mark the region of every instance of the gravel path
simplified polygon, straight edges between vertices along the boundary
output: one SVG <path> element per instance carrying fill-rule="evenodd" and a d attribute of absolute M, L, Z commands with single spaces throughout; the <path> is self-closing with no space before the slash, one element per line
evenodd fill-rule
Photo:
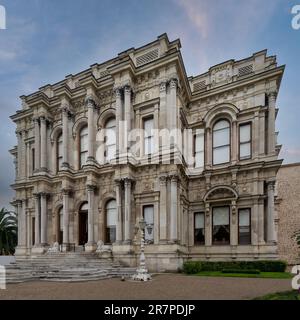
<path fill-rule="evenodd" d="M 139 299 L 148 300 L 152 299 L 165 300 L 172 300 L 176 299 L 180 300 L 191 299 L 199 300 L 204 299 L 210 300 L 214 299 L 218 300 L 225 299 L 249 299 L 268 294 L 283 291 L 291 290 L 291 280 L 287 279 L 260 279 L 238 278 L 204 277 L 188 276 L 177 274 L 162 274 L 154 277 L 153 281 L 146 283 L 139 283 L 128 281 L 123 282 L 118 279 L 111 279 L 93 282 L 79 283 L 36 282 L 8 285 L 6 290 L 0 290 L 0 300 L 9 299 L 53 299 L 57 300 L 62 299 L 82 299 L 89 300 L 93 299 L 122 300 L 132 300 Z"/>

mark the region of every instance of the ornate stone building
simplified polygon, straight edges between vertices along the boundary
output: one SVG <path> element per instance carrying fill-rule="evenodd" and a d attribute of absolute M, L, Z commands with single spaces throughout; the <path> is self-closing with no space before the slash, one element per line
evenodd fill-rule
<path fill-rule="evenodd" d="M 31 256 L 43 254 L 57 241 L 61 245 L 61 251 L 82 250 L 93 252 L 101 240 L 111 251 L 114 259 L 134 267 L 138 260 L 140 237 L 137 225 L 142 216 L 146 221 L 146 257 L 150 270 L 177 270 L 186 259 L 222 260 L 240 259 L 273 259 L 278 257 L 274 204 L 274 183 L 282 161 L 278 159 L 280 147 L 276 143 L 275 121 L 277 113 L 276 100 L 284 70 L 284 66 L 277 66 L 276 57 L 267 55 L 266 51 L 258 52 L 241 61 L 230 60 L 212 67 L 204 74 L 194 77 L 187 77 L 180 49 L 180 40 L 170 41 L 164 33 L 155 41 L 137 49 L 132 48 L 101 64 L 96 64 L 76 75 L 70 75 L 58 83 L 42 87 L 35 93 L 22 97 L 22 109 L 11 117 L 17 127 L 18 144 L 11 152 L 16 162 L 16 180 L 13 187 L 17 194 L 13 202 L 19 217 L 19 241 L 16 254 L 20 256 Z M 168 143 L 163 139 L 156 139 L 153 131 L 174 130 L 183 136 Z M 132 134 L 142 144 L 135 150 L 134 138 L 127 142 L 126 135 L 135 129 L 144 129 L 144 135 Z M 117 135 L 108 134 L 100 143 L 99 134 L 105 128 Z"/>

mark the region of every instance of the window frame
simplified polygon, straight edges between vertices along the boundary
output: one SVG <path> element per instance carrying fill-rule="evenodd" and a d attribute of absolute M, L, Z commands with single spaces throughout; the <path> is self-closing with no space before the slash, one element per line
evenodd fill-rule
<path fill-rule="evenodd" d="M 118 212 L 117 211 L 117 206 L 116 199 L 111 199 L 107 201 L 105 205 L 105 243 L 109 245 L 111 245 L 116 242 L 117 233 L 116 235 L 117 229 L 117 220 L 114 228 L 112 226 L 108 227 L 108 205 L 113 201 L 115 202 L 116 206 L 115 208 L 116 212 L 115 212 L 117 217 Z M 110 232 L 108 237 L 108 232 L 110 229 L 114 229 L 115 231 L 115 238 L 113 242 L 110 237 Z"/>
<path fill-rule="evenodd" d="M 194 164 L 194 168 L 197 169 L 205 168 L 205 163 L 206 155 L 205 146 L 206 138 L 205 129 L 203 128 L 199 128 L 195 130 L 202 129 L 204 130 L 203 134 L 201 134 L 202 137 L 203 135 L 203 151 L 199 152 L 196 151 L 196 147 L 197 137 L 201 136 L 198 134 L 196 132 L 193 136 L 193 148 Z M 203 167 L 197 167 L 196 164 L 196 155 L 200 153 L 203 153 Z"/>
<path fill-rule="evenodd" d="M 239 208 L 238 211 L 238 245 L 251 245 L 252 243 L 252 227 L 251 223 L 252 217 L 252 212 L 251 208 L 247 207 L 248 208 L 244 207 L 246 208 Z M 250 239 L 249 243 L 240 244 L 240 211 L 242 211 L 243 210 L 249 210 L 249 235 Z"/>
<path fill-rule="evenodd" d="M 247 122 L 239 124 L 238 128 L 239 138 L 239 142 L 238 140 L 239 146 L 239 160 L 242 161 L 252 159 L 252 149 L 253 145 L 252 128 L 252 122 L 250 121 Z M 241 142 L 241 133 L 240 128 L 243 126 L 248 126 L 246 125 L 250 125 L 250 140 L 246 142 Z M 246 144 L 250 144 L 250 155 L 246 157 L 241 157 L 241 145 L 245 145 Z"/>
<path fill-rule="evenodd" d="M 155 208 L 154 204 L 145 204 L 147 205 L 143 205 L 142 211 L 143 215 L 143 218 L 146 223 L 145 214 L 145 209 L 148 208 L 152 208 L 153 210 L 153 223 L 152 228 L 153 226 L 152 233 L 153 237 L 149 242 L 150 244 L 154 244 L 154 224 L 155 212 Z M 146 242 L 146 232 L 149 232 L 146 229 L 147 229 L 147 225 L 146 224 L 146 228 L 144 231 L 144 236 Z"/>
<path fill-rule="evenodd" d="M 60 143 L 63 144 L 63 134 L 61 131 L 57 137 L 56 142 L 56 170 L 57 172 L 61 171 L 61 168 L 59 164 L 60 163 L 60 159 L 61 161 L 62 159 L 61 166 L 63 162 L 63 151 L 60 156 L 59 149 Z M 61 142 L 59 141 L 61 138 Z"/>
<path fill-rule="evenodd" d="M 205 224 L 205 212 L 201 211 L 197 212 L 194 212 L 194 246 L 205 246 L 205 233 L 206 229 Z M 196 230 L 202 230 L 200 229 L 196 229 L 196 215 L 199 214 L 200 214 L 204 216 L 204 225 L 203 229 L 204 237 L 204 242 L 202 243 L 198 243 L 200 242 L 196 241 Z"/>
<path fill-rule="evenodd" d="M 82 150 L 82 131 L 85 129 L 87 129 L 87 134 L 84 135 L 88 137 L 88 125 L 86 124 L 87 125 L 83 125 L 79 131 L 79 149 L 78 147 L 79 153 L 79 157 L 78 161 L 79 165 L 79 170 L 83 169 L 81 168 L 87 163 L 83 164 L 82 163 L 82 154 L 87 154 L 88 156 L 88 147 L 87 150 L 83 151 Z"/>
<path fill-rule="evenodd" d="M 152 140 L 153 144 L 154 142 L 154 132 L 153 134 L 154 126 L 154 117 L 153 115 L 149 115 L 142 118 L 143 129 L 144 131 L 143 144 L 143 152 L 144 156 L 150 156 L 154 154 L 154 144 L 153 146 L 153 150 L 150 151 L 152 152 L 146 153 L 146 149 L 149 150 L 146 147 L 146 141 Z M 150 120 L 152 120 L 153 125 L 151 130 L 152 132 L 152 134 L 148 136 L 146 136 L 145 123 Z M 152 144 L 151 145 L 152 147 Z"/>
<path fill-rule="evenodd" d="M 232 126 L 231 121 L 226 118 L 223 118 L 219 119 L 215 122 L 214 123 L 212 127 L 212 164 L 213 166 L 217 166 L 229 164 L 231 163 L 232 151 Z M 214 132 L 215 132 L 214 128 L 220 121 L 226 121 L 229 125 L 229 144 L 216 147 L 214 147 Z M 215 150 L 227 146 L 229 147 L 229 161 L 216 164 L 215 163 Z M 225 130 L 223 129 L 218 129 L 220 130 L 216 130 L 216 131 Z"/>
<path fill-rule="evenodd" d="M 116 159 L 116 152 L 117 142 L 116 140 L 114 144 L 107 144 L 107 134 L 104 139 L 104 147 L 105 145 L 104 152 L 104 159 L 105 163 L 109 163 L 113 160 Z M 116 132 L 117 127 L 116 118 L 112 116 L 106 120 L 104 127 L 105 130 L 112 130 L 113 127 L 114 129 L 115 133 L 115 137 L 117 141 Z M 110 159 L 108 159 L 108 149 L 112 147 L 115 147 L 115 152 L 114 156 Z M 107 124 L 114 119 L 115 123 L 115 125 L 116 126 L 107 128 Z"/>
<path fill-rule="evenodd" d="M 230 205 L 219 205 L 221 206 L 216 206 L 212 207 L 212 224 L 211 222 L 212 232 L 211 237 L 213 247 L 214 246 L 230 246 L 231 244 L 231 210 Z M 228 243 L 220 244 L 222 243 L 215 243 L 214 240 L 214 209 L 216 209 L 217 208 L 228 208 L 229 218 L 229 239 Z"/>

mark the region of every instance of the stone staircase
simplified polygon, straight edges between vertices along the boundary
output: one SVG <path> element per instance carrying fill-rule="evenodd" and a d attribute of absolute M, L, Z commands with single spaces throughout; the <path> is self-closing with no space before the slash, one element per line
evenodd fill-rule
<path fill-rule="evenodd" d="M 29 281 L 51 281 L 74 282 L 78 282 L 93 281 L 115 277 L 123 277 L 127 278 L 131 276 L 135 273 L 136 268 L 131 268 L 123 266 L 119 263 L 115 262 L 111 259 L 106 259 L 100 258 L 97 254 L 82 252 L 73 252 L 71 253 L 48 253 L 40 256 L 22 257 L 17 257 L 16 262 L 6 266 L 6 280 L 8 284 L 13 283 L 19 283 Z"/>

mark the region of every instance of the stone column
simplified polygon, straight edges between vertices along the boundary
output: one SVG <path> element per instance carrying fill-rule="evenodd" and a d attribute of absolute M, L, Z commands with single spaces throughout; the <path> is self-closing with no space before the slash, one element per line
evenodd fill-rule
<path fill-rule="evenodd" d="M 205 203 L 205 246 L 211 246 L 212 244 L 212 216 L 211 212 L 210 205 L 209 203 Z"/>
<path fill-rule="evenodd" d="M 260 139 L 260 131 L 259 112 L 255 112 L 255 116 L 253 126 L 254 137 L 253 142 L 253 157 L 256 161 L 258 158 L 258 157 L 260 149 L 260 140 L 262 140 L 263 138 L 263 136 L 261 136 L 262 138 Z M 252 137 L 253 139 L 253 134 Z"/>
<path fill-rule="evenodd" d="M 177 242 L 178 238 L 177 233 L 177 222 L 178 216 L 177 218 L 178 190 L 178 178 L 175 174 L 174 176 L 171 176 L 171 201 L 170 220 L 170 238 L 171 242 Z"/>
<path fill-rule="evenodd" d="M 26 242 L 26 246 L 27 248 L 31 248 L 32 246 L 32 241 L 31 239 L 32 235 L 32 231 L 31 216 L 30 212 L 27 208 L 26 213 L 26 229 L 27 233 Z"/>
<path fill-rule="evenodd" d="M 119 158 L 122 142 L 122 132 L 121 128 L 122 114 L 122 107 L 121 94 L 121 90 L 118 88 L 115 89 L 116 103 L 116 107 L 115 105 L 116 111 L 116 157 Z"/>
<path fill-rule="evenodd" d="M 168 117 L 170 121 L 169 126 L 170 129 L 176 129 L 177 121 L 177 92 L 178 80 L 176 79 L 171 79 L 169 84 L 170 86 L 169 113 Z"/>
<path fill-rule="evenodd" d="M 40 244 L 40 198 L 39 194 L 34 194 L 35 202 L 35 241 L 34 245 L 37 246 L 41 245 Z"/>
<path fill-rule="evenodd" d="M 39 170 L 40 168 L 40 128 L 39 119 L 37 118 L 34 119 L 35 135 L 35 170 Z"/>
<path fill-rule="evenodd" d="M 87 185 L 87 189 L 88 205 L 88 247 L 92 247 L 95 245 L 94 232 L 94 199 L 96 186 L 92 185 Z"/>
<path fill-rule="evenodd" d="M 254 200 L 253 209 L 251 216 L 251 241 L 252 245 L 258 245 L 259 241 L 258 240 L 258 230 L 259 210 L 258 200 Z"/>
<path fill-rule="evenodd" d="M 276 92 L 273 92 L 269 93 L 269 102 L 268 125 L 268 153 L 271 154 L 275 154 L 275 124 L 276 112 L 275 108 L 276 102 Z"/>
<path fill-rule="evenodd" d="M 92 99 L 88 98 L 86 104 L 87 102 L 88 114 L 88 157 L 87 162 L 95 162 L 94 147 L 95 142 L 94 123 L 94 115 L 95 103 Z"/>
<path fill-rule="evenodd" d="M 259 245 L 264 245 L 265 243 L 265 230 L 264 226 L 265 216 L 264 202 L 263 200 L 259 200 L 258 205 L 258 239 Z"/>
<path fill-rule="evenodd" d="M 41 242 L 42 246 L 46 246 L 47 244 L 47 194 L 45 193 L 41 193 Z"/>
<path fill-rule="evenodd" d="M 69 137 L 68 128 L 68 109 L 67 107 L 63 107 L 62 111 L 62 115 L 63 133 L 63 160 L 62 167 L 65 168 L 69 168 L 68 153 L 68 135 Z"/>
<path fill-rule="evenodd" d="M 21 245 L 22 247 L 26 247 L 27 228 L 26 208 L 26 202 L 28 202 L 24 199 L 23 201 L 22 199 L 22 207 L 21 224 Z"/>
<path fill-rule="evenodd" d="M 275 181 L 272 181 L 268 182 L 268 191 L 267 210 L 267 242 L 270 243 L 275 243 L 276 241 L 276 236 L 274 216 L 275 212 L 274 201 L 274 195 Z"/>
<path fill-rule="evenodd" d="M 17 135 L 18 147 L 17 145 L 18 155 L 18 162 L 17 160 L 18 168 L 18 177 L 16 178 L 21 179 L 22 177 L 22 133 L 21 131 L 17 131 L 16 133 Z"/>
<path fill-rule="evenodd" d="M 126 178 L 124 182 L 125 188 L 125 235 L 124 239 L 127 244 L 131 243 L 131 199 L 131 194 L 132 180 L 128 178 Z"/>
<path fill-rule="evenodd" d="M 166 107 L 167 109 L 166 103 L 167 105 L 166 98 L 166 82 L 162 82 L 160 85 L 160 109 L 159 126 L 161 128 L 167 128 L 167 120 Z"/>
<path fill-rule="evenodd" d="M 17 200 L 17 215 L 18 219 L 17 223 L 18 227 L 18 247 L 21 247 L 22 245 L 22 214 L 22 202 L 21 200 Z"/>
<path fill-rule="evenodd" d="M 259 119 L 259 155 L 265 155 L 265 114 L 266 113 L 262 112 Z"/>
<path fill-rule="evenodd" d="M 70 192 L 68 189 L 64 189 L 62 190 L 63 198 L 63 244 L 65 248 L 67 248 L 70 242 L 69 239 L 69 196 Z"/>
<path fill-rule="evenodd" d="M 116 241 L 119 245 L 121 243 L 123 239 L 122 234 L 122 209 L 121 190 L 121 181 L 117 180 L 118 181 L 115 181 L 116 198 L 117 210 L 117 217 L 116 236 Z"/>
<path fill-rule="evenodd" d="M 212 151 L 213 153 L 212 147 L 212 143 L 211 128 L 206 128 L 206 153 L 205 151 L 206 157 L 206 168 L 209 169 L 212 167 Z"/>
<path fill-rule="evenodd" d="M 236 201 L 232 201 L 231 205 L 231 209 L 230 228 L 230 245 L 233 246 L 237 246 L 238 244 L 238 219 L 237 214 Z"/>
<path fill-rule="evenodd" d="M 40 119 L 41 127 L 41 165 L 41 169 L 42 171 L 46 171 L 47 169 L 47 121 L 45 117 L 41 117 Z"/>
<path fill-rule="evenodd" d="M 125 131 L 123 136 L 124 152 L 129 152 L 130 148 L 130 144 L 128 140 L 128 134 L 131 130 L 131 114 L 132 110 L 131 99 L 132 91 L 130 86 L 125 86 L 124 91 L 124 101 L 125 117 L 125 121 L 127 129 Z"/>
<path fill-rule="evenodd" d="M 30 154 L 31 156 L 31 149 L 29 141 L 26 145 L 26 176 L 29 177 L 31 176 L 31 162 L 30 158 L 31 160 Z"/>
<path fill-rule="evenodd" d="M 232 123 L 232 143 L 231 158 L 232 164 L 236 164 L 238 157 L 238 141 L 237 136 L 238 138 L 237 127 L 237 122 L 235 119 Z"/>
<path fill-rule="evenodd" d="M 167 241 L 167 178 L 166 176 L 162 176 L 158 179 L 160 179 L 160 198 L 159 205 L 160 225 L 160 235 L 159 239 L 161 243 L 166 243 Z"/>

